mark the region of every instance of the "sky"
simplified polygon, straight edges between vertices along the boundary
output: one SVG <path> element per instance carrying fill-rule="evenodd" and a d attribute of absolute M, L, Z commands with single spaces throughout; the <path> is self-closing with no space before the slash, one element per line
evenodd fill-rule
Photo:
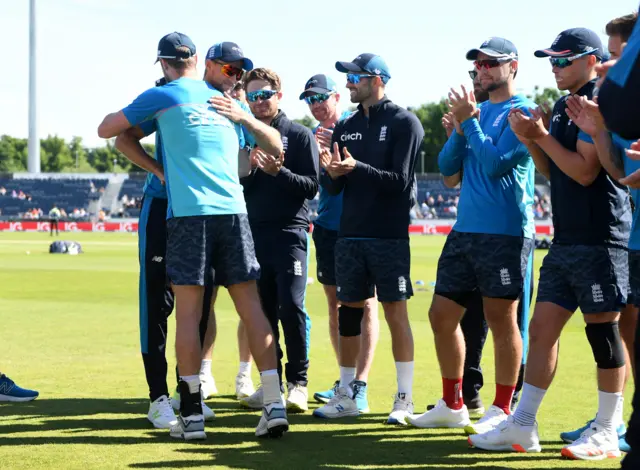
<path fill-rule="evenodd" d="M 162 76 L 160 64 L 154 64 L 158 41 L 165 34 L 176 30 L 189 35 L 197 46 L 199 75 L 204 72 L 204 58 L 209 47 L 219 41 L 237 42 L 256 66 L 271 68 L 281 76 L 284 94 L 281 107 L 291 119 L 309 114 L 307 105 L 298 98 L 308 78 L 317 73 L 329 74 L 339 85 L 345 107 L 349 105 L 344 75 L 335 70 L 336 60 L 351 60 L 361 53 L 369 52 L 383 56 L 393 76 L 387 87 L 387 96 L 401 106 L 416 106 L 445 97 L 449 87 L 469 83 L 467 71 L 472 67 L 464 55 L 491 36 L 505 37 L 516 44 L 520 57 L 519 74 L 515 82 L 520 92 L 531 93 L 535 85 L 555 87 L 548 60 L 534 58 L 533 51 L 549 47 L 559 32 L 572 27 L 587 27 L 599 33 L 606 47 L 605 25 L 610 19 L 629 13 L 638 7 L 638 0 L 595 1 L 591 0 L 539 0 L 532 2 L 517 0 L 461 0 L 453 1 L 362 0 L 353 2 L 328 0 L 315 4 L 301 0 L 243 0 L 226 2 L 206 0 L 37 0 L 37 53 L 38 125 L 40 136 L 57 135 L 66 139 L 80 135 L 87 146 L 103 145 L 104 141 L 97 136 L 97 127 L 107 113 L 120 110 Z M 29 0 L 0 0 L 0 28 L 6 41 L 0 80 L 0 136 L 28 137 Z"/>

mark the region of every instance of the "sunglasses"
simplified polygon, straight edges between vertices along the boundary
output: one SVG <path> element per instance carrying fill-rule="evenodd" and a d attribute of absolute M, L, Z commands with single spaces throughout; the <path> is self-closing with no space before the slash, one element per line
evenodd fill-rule
<path fill-rule="evenodd" d="M 348 73 L 347 76 L 347 82 L 353 84 L 359 84 L 362 78 L 372 78 L 377 76 L 378 75 L 364 74 L 358 74 Z"/>
<path fill-rule="evenodd" d="M 304 100 L 308 105 L 319 104 L 324 102 L 328 100 L 332 95 L 332 93 L 321 93 L 317 94 L 305 97 Z"/>
<path fill-rule="evenodd" d="M 474 80 L 475 80 L 478 75 L 478 71 L 474 70 L 470 70 L 472 71 L 468 71 L 468 73 L 471 79 Z"/>
<path fill-rule="evenodd" d="M 585 52 L 569 57 L 560 58 L 556 58 L 550 57 L 549 59 L 552 67 L 565 68 L 571 66 L 575 60 L 584 56 L 595 53 L 597 51 L 595 50 Z"/>
<path fill-rule="evenodd" d="M 255 102 L 259 99 L 265 101 L 270 99 L 279 92 L 275 90 L 258 90 L 256 91 L 250 92 L 246 94 L 248 102 Z"/>
<path fill-rule="evenodd" d="M 224 64 L 221 66 L 221 70 L 224 75 L 230 78 L 235 77 L 236 81 L 242 79 L 244 73 L 243 69 L 235 67 L 229 64 Z"/>
<path fill-rule="evenodd" d="M 480 70 L 484 68 L 488 70 L 489 69 L 495 68 L 500 66 L 511 61 L 511 58 L 504 59 L 490 59 L 478 60 L 474 61 L 474 65 L 476 69 Z"/>

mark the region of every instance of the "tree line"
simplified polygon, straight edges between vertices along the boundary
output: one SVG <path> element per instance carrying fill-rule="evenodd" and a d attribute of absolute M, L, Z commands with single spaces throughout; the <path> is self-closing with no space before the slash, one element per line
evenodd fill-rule
<path fill-rule="evenodd" d="M 70 142 L 60 137 L 51 135 L 40 140 L 41 150 L 41 171 L 46 172 L 83 173 L 136 172 L 142 170 L 129 162 L 114 146 L 112 140 L 107 141 L 105 146 L 89 148 L 84 145 L 81 137 L 73 137 Z M 421 172 L 438 172 L 437 156 L 446 140 L 446 134 L 441 125 L 441 118 L 447 110 L 446 102 L 443 98 L 440 102 L 427 103 L 415 108 L 409 108 L 420 120 L 425 132 L 423 146 L 424 158 L 419 159 L 416 171 Z M 2 134 L 0 138 L 0 173 L 21 172 L 27 171 L 28 144 L 27 140 Z M 536 87 L 530 98 L 538 104 L 543 102 L 553 103 L 562 96 L 558 90 L 549 88 L 540 89 Z M 294 120 L 312 129 L 316 124 L 310 116 Z M 154 144 L 142 144 L 151 155 L 154 151 Z"/>

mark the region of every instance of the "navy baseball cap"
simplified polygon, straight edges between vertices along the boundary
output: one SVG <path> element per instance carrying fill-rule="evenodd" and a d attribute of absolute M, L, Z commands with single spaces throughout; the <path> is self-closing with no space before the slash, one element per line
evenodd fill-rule
<path fill-rule="evenodd" d="M 158 45 L 157 57 L 156 62 L 157 62 L 161 59 L 187 59 L 194 56 L 196 53 L 196 48 L 193 42 L 187 35 L 177 32 L 173 32 L 162 37 Z M 188 52 L 185 52 L 178 49 L 180 47 L 184 47 L 188 48 Z"/>
<path fill-rule="evenodd" d="M 298 99 L 303 100 L 308 93 L 337 93 L 337 88 L 336 83 L 329 77 L 323 74 L 318 74 L 313 76 L 306 82 L 304 90 Z"/>
<path fill-rule="evenodd" d="M 229 63 L 237 61 L 243 61 L 243 70 L 249 71 L 253 69 L 253 62 L 244 56 L 242 49 L 234 42 L 222 42 L 214 45 L 209 49 L 206 58 L 208 60 L 218 60 L 222 62 Z"/>
<path fill-rule="evenodd" d="M 534 55 L 539 58 L 548 56 L 561 58 L 571 56 L 576 54 L 592 52 L 597 57 L 602 59 L 604 55 L 604 49 L 600 37 L 593 31 L 586 28 L 573 28 L 561 32 L 555 39 L 550 48 L 535 51 Z"/>
<path fill-rule="evenodd" d="M 338 61 L 335 66 L 337 70 L 343 73 L 360 73 L 365 72 L 369 74 L 380 76 L 383 78 L 383 82 L 386 83 L 391 77 L 387 64 L 380 56 L 369 53 L 364 53 L 357 56 L 352 62 L 346 62 Z"/>
<path fill-rule="evenodd" d="M 466 59 L 468 60 L 475 61 L 480 52 L 490 57 L 497 59 L 501 59 L 510 58 L 516 60 L 518 59 L 518 54 L 516 46 L 510 41 L 506 39 L 497 37 L 491 37 L 481 44 L 479 48 L 472 49 L 466 53 Z"/>

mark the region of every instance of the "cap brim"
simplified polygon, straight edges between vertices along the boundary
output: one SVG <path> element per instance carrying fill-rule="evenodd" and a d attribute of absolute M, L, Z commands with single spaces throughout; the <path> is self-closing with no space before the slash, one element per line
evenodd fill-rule
<path fill-rule="evenodd" d="M 575 53 L 571 50 L 566 50 L 558 51 L 551 49 L 544 49 L 540 50 L 534 51 L 534 55 L 539 58 L 550 57 L 548 56 L 555 57 L 565 57 L 573 55 Z"/>
<path fill-rule="evenodd" d="M 308 89 L 307 89 L 300 95 L 299 99 L 302 100 L 306 97 L 309 92 L 316 94 L 319 93 L 332 93 L 335 91 L 333 90 L 321 87 L 312 87 Z"/>
<path fill-rule="evenodd" d="M 230 63 L 240 61 L 244 62 L 242 66 L 243 70 L 248 71 L 253 70 L 254 66 L 253 62 L 249 59 L 245 57 L 241 56 L 227 56 L 229 57 L 209 58 L 206 60 L 218 60 L 225 63 Z"/>
<path fill-rule="evenodd" d="M 473 49 L 467 52 L 466 59 L 471 61 L 476 60 L 478 55 L 481 53 L 493 58 L 498 58 L 509 57 L 509 55 L 489 48 L 481 48 L 479 49 Z"/>
<path fill-rule="evenodd" d="M 351 62 L 346 62 L 338 61 L 335 65 L 336 69 L 340 72 L 344 73 L 357 72 L 361 72 L 365 71 L 362 68 L 355 64 Z"/>

